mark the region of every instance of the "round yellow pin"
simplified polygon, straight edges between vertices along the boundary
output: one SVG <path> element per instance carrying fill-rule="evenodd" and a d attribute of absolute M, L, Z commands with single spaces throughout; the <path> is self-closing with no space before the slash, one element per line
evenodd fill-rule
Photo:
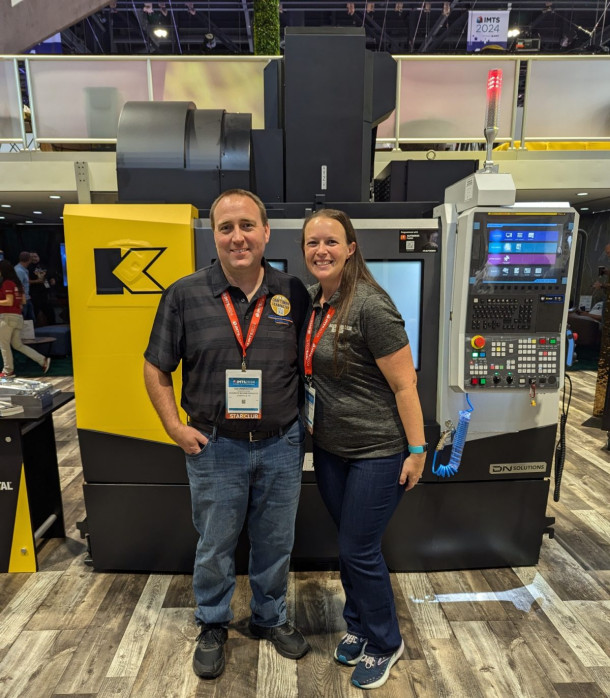
<path fill-rule="evenodd" d="M 283 317 L 288 315 L 290 311 L 291 307 L 290 302 L 285 296 L 277 294 L 273 296 L 270 300 L 270 305 L 273 311 L 279 316 Z"/>

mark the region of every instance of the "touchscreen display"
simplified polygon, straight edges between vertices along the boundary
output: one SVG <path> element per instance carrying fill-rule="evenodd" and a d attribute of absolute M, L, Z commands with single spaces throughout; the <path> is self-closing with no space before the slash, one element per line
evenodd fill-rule
<path fill-rule="evenodd" d="M 474 220 L 473 249 L 478 248 L 478 254 L 473 253 L 471 272 L 473 282 L 523 284 L 552 283 L 557 284 L 566 283 L 573 224 L 571 215 L 566 213 L 554 214 L 535 213 L 531 214 L 513 214 L 477 213 Z"/>

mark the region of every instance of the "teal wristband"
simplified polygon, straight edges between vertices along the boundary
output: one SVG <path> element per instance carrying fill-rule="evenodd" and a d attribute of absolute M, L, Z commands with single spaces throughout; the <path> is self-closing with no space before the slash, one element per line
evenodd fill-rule
<path fill-rule="evenodd" d="M 412 454 L 419 454 L 427 452 L 428 448 L 428 444 L 426 442 L 425 444 L 416 446 L 408 445 L 408 451 Z"/>

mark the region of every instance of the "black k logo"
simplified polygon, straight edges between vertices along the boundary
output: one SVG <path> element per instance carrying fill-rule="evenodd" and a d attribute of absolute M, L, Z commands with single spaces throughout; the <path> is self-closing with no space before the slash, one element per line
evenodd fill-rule
<path fill-rule="evenodd" d="M 160 294 L 166 289 L 152 277 L 148 270 L 167 248 L 157 248 L 132 248 L 123 255 L 120 248 L 110 248 L 94 249 L 96 288 L 98 295 L 122 295 L 126 289 L 130 294 Z"/>

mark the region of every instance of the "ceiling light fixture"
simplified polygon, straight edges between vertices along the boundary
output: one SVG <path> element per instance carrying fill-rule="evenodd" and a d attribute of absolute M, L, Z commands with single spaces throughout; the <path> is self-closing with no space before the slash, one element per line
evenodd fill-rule
<path fill-rule="evenodd" d="M 581 192 L 576 194 L 578 195 L 576 196 L 587 196 L 588 194 L 588 192 Z"/>
<path fill-rule="evenodd" d="M 580 211 L 588 211 L 590 210 L 589 207 L 582 207 L 581 206 Z"/>
<path fill-rule="evenodd" d="M 49 195 L 49 198 L 52 199 L 61 199 L 61 196 L 59 195 Z"/>
<path fill-rule="evenodd" d="M 163 27 L 156 27 L 153 31 L 154 36 L 158 38 L 163 38 L 161 39 L 167 38 L 168 34 L 168 30 Z"/>
<path fill-rule="evenodd" d="M 42 215 L 42 211 L 34 210 L 33 213 L 34 214 L 38 215 Z"/>
<path fill-rule="evenodd" d="M 507 35 L 509 38 L 516 37 L 520 35 L 521 31 L 519 28 L 513 28 L 508 30 Z"/>
<path fill-rule="evenodd" d="M 26 220 L 26 222 L 25 220 L 26 224 L 33 224 L 33 221 L 31 220 Z"/>
<path fill-rule="evenodd" d="M 3 208 L 11 208 L 11 205 L 7 204 L 1 204 L 0 206 Z"/>

